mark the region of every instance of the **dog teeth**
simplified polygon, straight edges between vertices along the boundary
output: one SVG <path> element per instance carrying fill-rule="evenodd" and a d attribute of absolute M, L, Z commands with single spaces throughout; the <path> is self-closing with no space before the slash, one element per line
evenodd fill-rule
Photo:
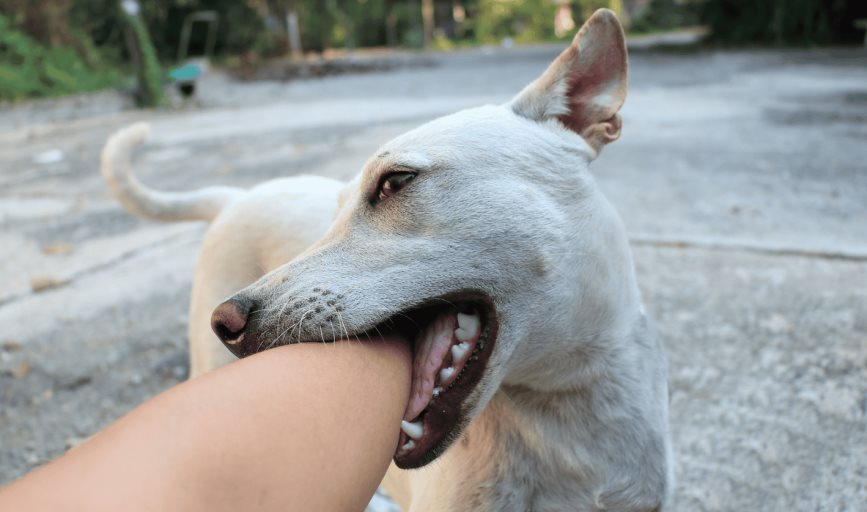
<path fill-rule="evenodd" d="M 424 432 L 423 424 L 419 421 L 414 423 L 403 420 L 401 423 L 401 430 L 413 439 L 418 439 L 422 437 Z"/>
<path fill-rule="evenodd" d="M 441 393 L 442 392 L 442 388 L 440 387 L 434 387 L 432 392 L 432 396 L 434 397 L 438 397 Z"/>
<path fill-rule="evenodd" d="M 404 444 L 401 448 L 402 451 L 407 451 L 412 450 L 415 446 L 415 444 L 413 440 L 409 440 L 408 442 Z"/>
<path fill-rule="evenodd" d="M 464 342 L 459 344 L 451 346 L 451 354 L 454 362 L 461 361 L 470 348 L 468 343 Z"/>
<path fill-rule="evenodd" d="M 478 334 L 480 324 L 480 320 L 478 316 L 474 314 L 457 313 L 457 319 L 458 327 L 455 331 L 455 335 L 458 340 L 464 342 L 470 340 Z"/>
<path fill-rule="evenodd" d="M 448 367 L 442 369 L 439 374 L 440 378 L 443 382 L 447 380 L 451 377 L 455 370 L 453 367 Z"/>

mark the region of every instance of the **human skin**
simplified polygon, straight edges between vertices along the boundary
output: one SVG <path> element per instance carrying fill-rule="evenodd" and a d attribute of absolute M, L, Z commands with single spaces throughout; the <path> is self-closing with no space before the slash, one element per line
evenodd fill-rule
<path fill-rule="evenodd" d="M 214 511 L 256 510 L 260 511 L 363 510 L 382 478 L 396 449 L 400 421 L 407 403 L 411 377 L 411 349 L 405 341 L 392 339 L 376 341 L 342 341 L 331 344 L 302 344 L 274 348 L 179 385 L 146 402 L 86 442 L 55 461 L 0 490 L 0 510 L 135 511 L 157 510 Z"/>

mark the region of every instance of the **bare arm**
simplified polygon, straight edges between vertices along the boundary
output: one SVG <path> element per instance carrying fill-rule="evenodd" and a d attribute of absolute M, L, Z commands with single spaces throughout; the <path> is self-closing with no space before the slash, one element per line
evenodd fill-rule
<path fill-rule="evenodd" d="M 406 405 L 410 383 L 410 349 L 405 342 L 392 340 L 379 342 L 339 342 L 332 345 L 305 344 L 272 349 L 171 389 L 141 406 L 65 456 L 0 491 L 0 510 L 86 510 L 90 511 L 143 510 L 363 510 L 383 476 L 396 447 L 400 420 Z"/>

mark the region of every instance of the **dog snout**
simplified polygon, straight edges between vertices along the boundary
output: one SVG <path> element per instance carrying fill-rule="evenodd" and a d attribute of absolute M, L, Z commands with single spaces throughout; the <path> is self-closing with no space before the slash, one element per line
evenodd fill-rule
<path fill-rule="evenodd" d="M 253 305 L 252 301 L 245 298 L 236 296 L 229 299 L 217 306 L 212 314 L 211 321 L 211 326 L 214 332 L 223 343 L 234 353 L 238 355 L 234 349 L 237 346 L 243 341 L 244 333 L 247 326 L 249 315 Z"/>

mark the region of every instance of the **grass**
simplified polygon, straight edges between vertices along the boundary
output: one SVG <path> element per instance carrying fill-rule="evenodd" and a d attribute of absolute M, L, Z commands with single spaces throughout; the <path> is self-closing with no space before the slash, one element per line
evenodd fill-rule
<path fill-rule="evenodd" d="M 78 52 L 71 48 L 63 47 L 49 47 L 42 45 L 22 32 L 13 28 L 7 18 L 0 14 L 0 96 L 0 100 L 16 101 L 29 98 L 57 96 L 80 92 L 87 92 L 116 87 L 122 83 L 123 77 L 121 70 L 111 67 L 99 67 L 89 66 Z"/>

